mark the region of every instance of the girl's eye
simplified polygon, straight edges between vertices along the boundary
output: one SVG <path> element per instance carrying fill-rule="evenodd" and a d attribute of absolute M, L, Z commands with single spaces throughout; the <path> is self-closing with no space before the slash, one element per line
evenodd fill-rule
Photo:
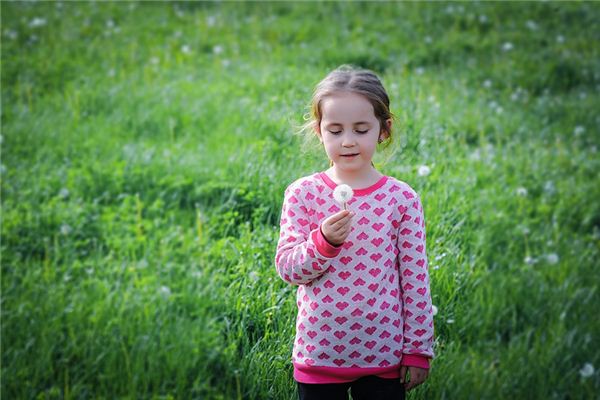
<path fill-rule="evenodd" d="M 341 133 L 341 131 L 333 132 L 335 131 L 331 131 L 329 132 L 333 134 L 337 134 Z"/>
<path fill-rule="evenodd" d="M 334 134 L 338 134 L 342 132 L 343 131 L 329 131 L 330 133 L 336 135 Z M 362 131 L 357 131 L 359 130 L 355 131 L 360 134 L 364 134 L 368 132 L 368 130 Z"/>
<path fill-rule="evenodd" d="M 356 131 L 357 133 L 364 134 L 368 132 L 368 130 L 364 130 L 366 131 Z"/>

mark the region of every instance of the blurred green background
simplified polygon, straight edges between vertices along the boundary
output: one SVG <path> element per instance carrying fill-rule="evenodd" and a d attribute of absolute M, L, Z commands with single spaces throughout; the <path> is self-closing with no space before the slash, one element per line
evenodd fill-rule
<path fill-rule="evenodd" d="M 583 2 L 499 3 L 323 3 L 1 2 L 1 84 L 2 308 L 1 395 L 8 399 L 294 399 L 297 395 L 292 376 L 291 354 L 295 325 L 295 289 L 277 277 L 274 260 L 284 188 L 295 179 L 329 167 L 326 154 L 295 135 L 316 83 L 339 64 L 350 63 L 377 71 L 389 93 L 396 119 L 393 145 L 374 159 L 379 171 L 407 182 L 421 194 L 426 216 L 433 301 L 439 311 L 435 317 L 436 353 L 428 381 L 407 395 L 409 399 L 592 399 L 600 393 L 600 323 L 597 317 L 600 245 L 600 115 L 600 4 Z"/>

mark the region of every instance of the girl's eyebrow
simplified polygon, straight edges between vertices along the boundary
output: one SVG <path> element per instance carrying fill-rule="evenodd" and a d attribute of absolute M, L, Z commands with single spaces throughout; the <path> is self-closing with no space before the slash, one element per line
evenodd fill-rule
<path fill-rule="evenodd" d="M 339 126 L 343 126 L 343 124 L 335 122 L 333 122 L 328 124 L 327 125 L 327 126 L 331 126 L 334 125 Z M 369 124 L 369 122 L 365 121 L 358 121 L 360 122 L 355 122 L 354 125 L 365 124 Z"/>

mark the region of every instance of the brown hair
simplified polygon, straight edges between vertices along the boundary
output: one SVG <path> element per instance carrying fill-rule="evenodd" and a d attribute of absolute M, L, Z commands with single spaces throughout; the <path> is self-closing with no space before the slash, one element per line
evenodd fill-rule
<path fill-rule="evenodd" d="M 312 138 L 316 136 L 317 128 L 320 125 L 322 117 L 321 104 L 324 98 L 340 91 L 347 91 L 363 95 L 372 104 L 375 116 L 379 121 L 382 133 L 385 133 L 385 139 L 380 143 L 383 149 L 387 148 L 392 142 L 392 130 L 388 128 L 386 121 L 388 118 L 394 120 L 395 116 L 390 112 L 390 101 L 388 95 L 379 78 L 373 71 L 356 67 L 352 65 L 344 64 L 333 70 L 322 80 L 315 87 L 311 101 L 309 106 L 310 112 L 305 114 L 303 118 L 305 122 L 301 127 L 299 133 L 305 135 L 305 141 L 309 142 Z M 330 166 L 334 163 L 330 159 Z"/>

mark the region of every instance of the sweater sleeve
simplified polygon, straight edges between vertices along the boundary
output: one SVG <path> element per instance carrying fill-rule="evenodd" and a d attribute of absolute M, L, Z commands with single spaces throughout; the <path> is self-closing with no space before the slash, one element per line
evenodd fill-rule
<path fill-rule="evenodd" d="M 433 344 L 434 335 L 432 302 L 431 298 L 426 250 L 426 235 L 424 215 L 423 209 L 419 195 L 415 191 L 403 193 L 410 200 L 401 207 L 402 215 L 398 230 L 398 238 L 400 282 L 403 300 L 404 326 L 403 360 L 401 365 L 408 365 L 423 368 L 429 368 L 429 359 L 434 357 Z"/>
<path fill-rule="evenodd" d="M 285 281 L 293 285 L 307 284 L 321 275 L 330 267 L 331 261 L 342 251 L 342 246 L 333 246 L 323 236 L 320 225 L 310 231 L 310 220 L 307 209 L 303 204 L 301 197 L 302 189 L 289 186 L 285 192 L 280 222 L 280 233 L 275 258 L 275 263 L 278 274 Z"/>

